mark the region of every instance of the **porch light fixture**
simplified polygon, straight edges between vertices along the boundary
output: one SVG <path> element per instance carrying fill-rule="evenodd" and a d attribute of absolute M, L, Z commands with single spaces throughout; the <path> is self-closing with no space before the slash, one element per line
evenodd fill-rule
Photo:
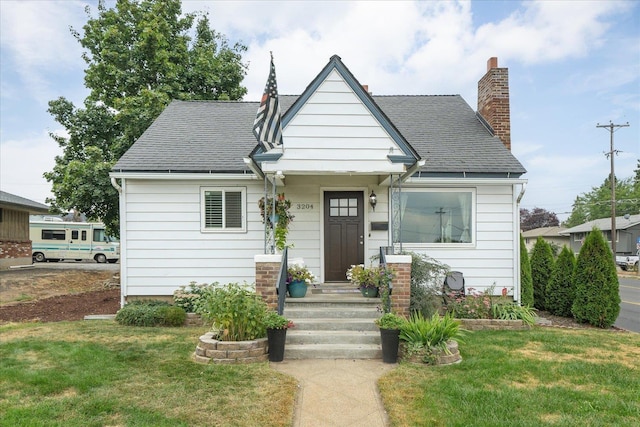
<path fill-rule="evenodd" d="M 375 207 L 377 203 L 377 197 L 373 190 L 372 190 L 370 195 L 369 196 L 369 201 L 371 208 L 372 206 L 373 211 L 375 211 Z"/>

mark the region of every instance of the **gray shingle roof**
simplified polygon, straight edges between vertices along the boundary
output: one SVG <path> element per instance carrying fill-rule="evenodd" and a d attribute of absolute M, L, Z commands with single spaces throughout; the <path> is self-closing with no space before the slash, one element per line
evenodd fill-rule
<path fill-rule="evenodd" d="M 565 230 L 560 234 L 567 235 L 577 233 L 588 233 L 595 227 L 602 231 L 611 231 L 611 217 L 603 218 L 590 221 Z M 616 230 L 624 230 L 640 224 L 640 213 L 635 215 L 630 215 L 627 219 L 623 216 L 616 217 Z"/>
<path fill-rule="evenodd" d="M 6 205 L 15 208 L 19 210 L 27 210 L 34 213 L 48 213 L 50 208 L 46 205 L 3 191 L 0 191 L 0 205 Z"/>
<path fill-rule="evenodd" d="M 260 102 L 220 101 L 173 101 L 115 165 L 113 170 L 123 172 L 145 171 L 150 172 L 195 172 L 212 173 L 249 171 L 243 161 L 257 145 L 251 128 Z M 398 96 L 372 96 L 375 102 L 415 150 L 426 162 L 420 173 L 441 175 L 456 174 L 510 174 L 517 177 L 526 171 L 520 163 L 482 123 L 468 104 L 458 95 L 434 96 Z M 298 96 L 280 96 L 281 109 L 284 114 Z"/>

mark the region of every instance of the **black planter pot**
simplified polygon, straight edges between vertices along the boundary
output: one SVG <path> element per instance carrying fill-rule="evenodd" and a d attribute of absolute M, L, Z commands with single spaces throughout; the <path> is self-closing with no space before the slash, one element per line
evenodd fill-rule
<path fill-rule="evenodd" d="M 397 363 L 399 344 L 399 338 L 400 330 L 396 329 L 380 329 L 382 347 L 383 359 L 383 363 Z"/>
<path fill-rule="evenodd" d="M 282 362 L 284 358 L 284 353 L 286 337 L 286 333 L 287 329 L 286 328 L 282 329 L 267 329 L 268 347 L 268 357 L 269 361 L 274 362 Z"/>

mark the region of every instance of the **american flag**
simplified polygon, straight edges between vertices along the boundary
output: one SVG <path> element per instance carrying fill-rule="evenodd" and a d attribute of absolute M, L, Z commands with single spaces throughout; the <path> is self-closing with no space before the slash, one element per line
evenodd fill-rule
<path fill-rule="evenodd" d="M 270 72 L 253 127 L 253 132 L 265 152 L 270 150 L 279 145 L 282 145 L 282 137 L 281 118 L 276 79 L 276 74 L 273 59 L 273 55 L 271 55 Z"/>

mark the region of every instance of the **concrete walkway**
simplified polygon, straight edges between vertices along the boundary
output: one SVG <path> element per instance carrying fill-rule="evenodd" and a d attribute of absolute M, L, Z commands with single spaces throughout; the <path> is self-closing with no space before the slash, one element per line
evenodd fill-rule
<path fill-rule="evenodd" d="M 398 365 L 384 363 L 380 360 L 324 359 L 285 360 L 284 362 L 270 363 L 271 367 L 283 373 L 291 375 L 298 380 L 300 388 L 294 412 L 293 427 L 317 427 L 321 426 L 334 427 L 384 427 L 388 425 L 387 416 L 380 399 L 376 382 L 384 374 Z"/>

